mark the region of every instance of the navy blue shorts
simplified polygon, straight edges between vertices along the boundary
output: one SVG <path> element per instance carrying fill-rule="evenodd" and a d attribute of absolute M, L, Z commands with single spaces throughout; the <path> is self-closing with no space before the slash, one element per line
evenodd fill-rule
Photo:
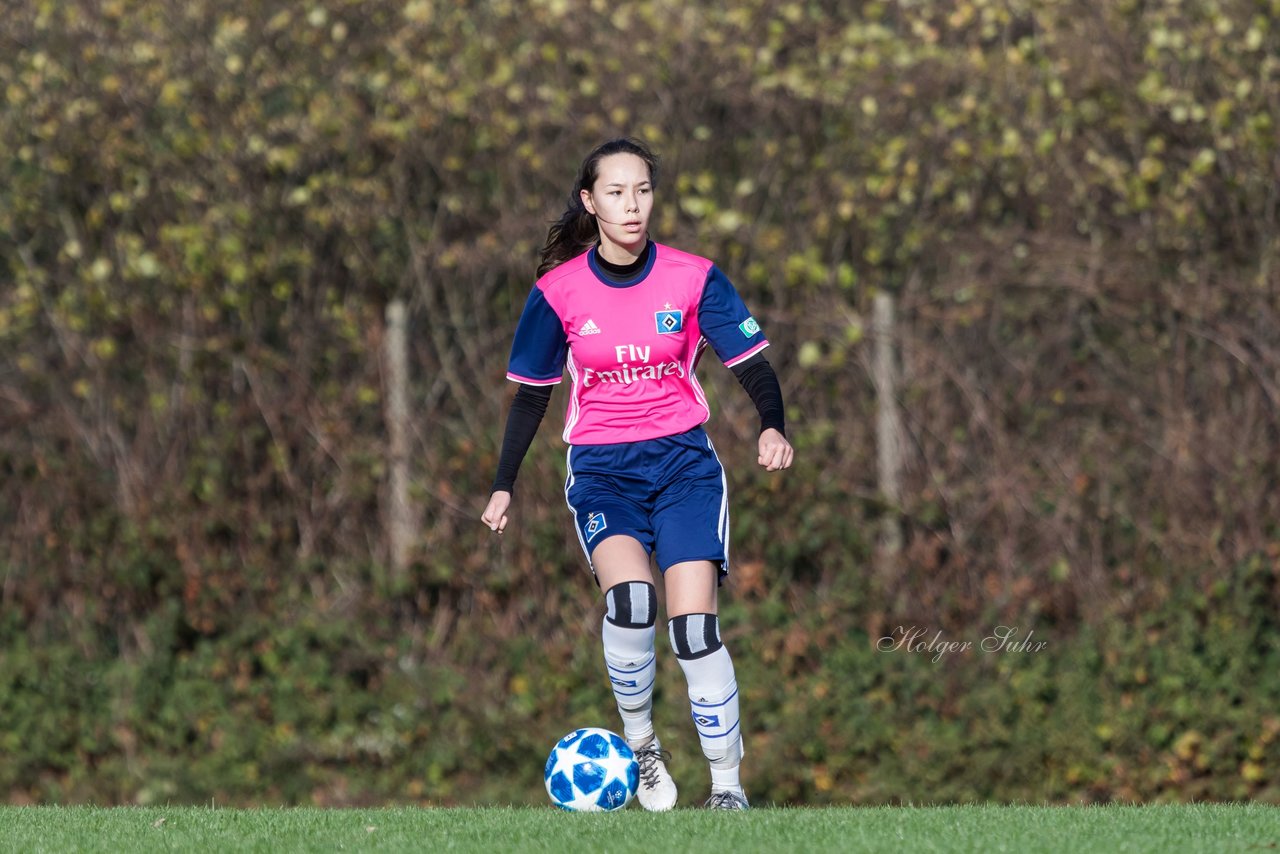
<path fill-rule="evenodd" d="M 709 438 L 701 427 L 678 435 L 631 443 L 573 446 L 569 448 L 565 499 L 574 515 L 578 536 L 589 561 L 596 545 L 611 536 L 623 534 L 638 540 L 664 573 L 672 564 L 703 559 L 717 564 L 721 580 L 728 572 L 729 522 L 725 473 Z"/>

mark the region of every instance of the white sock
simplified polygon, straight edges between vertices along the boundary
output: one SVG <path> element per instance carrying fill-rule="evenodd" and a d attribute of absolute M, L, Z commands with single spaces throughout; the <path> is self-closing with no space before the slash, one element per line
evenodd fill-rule
<path fill-rule="evenodd" d="M 623 735 L 632 747 L 641 746 L 653 738 L 652 701 L 656 672 L 655 640 L 656 634 L 656 595 L 653 585 L 641 582 L 624 582 L 606 592 L 607 612 L 602 625 L 602 641 L 605 661 L 623 726 Z"/>
<path fill-rule="evenodd" d="M 712 766 L 713 774 L 721 772 L 727 785 L 735 783 L 743 754 L 737 681 L 731 657 L 719 638 L 718 619 L 713 613 L 676 616 L 669 625 L 673 648 L 686 678 L 693 717 L 704 754 Z"/>
<path fill-rule="evenodd" d="M 726 768 L 719 768 L 712 762 L 710 770 L 712 785 L 712 793 L 731 791 L 741 794 L 743 791 L 740 780 L 740 763 Z"/>

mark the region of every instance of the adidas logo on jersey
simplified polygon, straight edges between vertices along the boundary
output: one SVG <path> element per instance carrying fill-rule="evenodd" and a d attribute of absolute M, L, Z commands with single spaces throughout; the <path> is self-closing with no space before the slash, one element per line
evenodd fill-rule
<path fill-rule="evenodd" d="M 584 336 L 596 334 L 600 334 L 602 330 L 598 327 L 592 319 L 588 319 L 578 331 L 579 336 Z"/>

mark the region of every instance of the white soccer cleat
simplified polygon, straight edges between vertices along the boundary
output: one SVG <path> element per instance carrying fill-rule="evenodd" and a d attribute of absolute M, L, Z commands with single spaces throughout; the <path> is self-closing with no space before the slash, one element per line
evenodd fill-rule
<path fill-rule="evenodd" d="M 749 805 L 744 792 L 739 791 L 729 791 L 713 792 L 703 806 L 708 809 L 721 810 L 749 810 Z"/>
<path fill-rule="evenodd" d="M 677 799 L 677 789 L 674 781 L 664 763 L 671 758 L 670 753 L 662 750 L 656 738 L 642 748 L 633 749 L 639 766 L 640 783 L 636 795 L 641 806 L 648 811 L 667 811 L 673 808 Z"/>

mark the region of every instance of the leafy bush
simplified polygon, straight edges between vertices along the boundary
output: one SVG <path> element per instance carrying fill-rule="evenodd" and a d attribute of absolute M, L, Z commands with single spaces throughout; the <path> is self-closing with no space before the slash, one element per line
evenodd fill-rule
<path fill-rule="evenodd" d="M 11 9 L 0 54 L 0 700 L 0 790 L 16 800 L 315 802 L 520 800 L 536 796 L 541 753 L 567 726 L 612 716 L 593 638 L 600 606 L 565 520 L 555 413 L 524 463 L 512 530 L 497 544 L 476 521 L 501 442 L 504 358 L 548 222 L 558 214 L 578 156 L 606 134 L 639 133 L 665 157 L 654 237 L 717 259 L 772 338 L 799 464 L 784 478 L 754 472 L 754 412 L 728 372 L 704 369 L 715 440 L 732 478 L 734 578 L 724 601 L 752 723 L 753 796 L 784 801 L 1275 797 L 1272 663 L 1279 506 L 1276 138 L 1278 33 L 1265 3 L 836 3 L 747 0 L 715 8 L 675 3 L 320 1 L 303 10 L 267 3 L 41 3 Z M 412 501 L 420 527 L 408 572 L 391 572 L 386 307 L 403 299 L 411 317 Z M 887 501 L 875 469 L 872 299 L 893 295 L 906 450 L 901 502 Z M 998 625 L 1019 626 L 1052 644 L 1038 655 L 926 657 L 874 648 L 900 625 L 978 641 Z M 678 673 L 665 670 L 660 727 L 686 731 Z M 903 551 L 886 552 L 876 532 L 887 519 L 903 529 Z M 677 771 L 699 781 L 696 744 L 683 741 Z"/>

